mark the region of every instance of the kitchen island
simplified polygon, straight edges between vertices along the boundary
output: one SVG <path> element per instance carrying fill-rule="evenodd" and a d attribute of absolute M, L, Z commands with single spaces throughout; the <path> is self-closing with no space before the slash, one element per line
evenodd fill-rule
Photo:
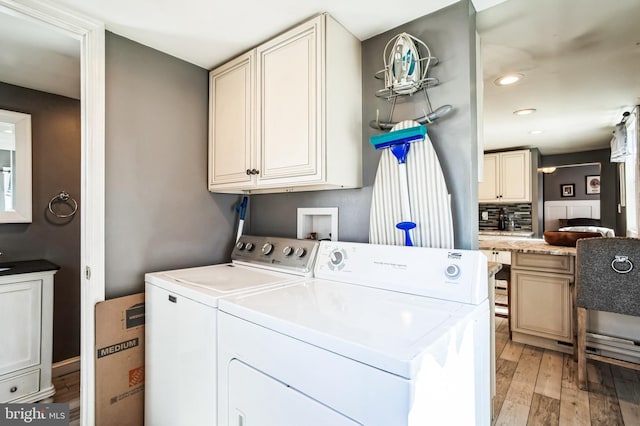
<path fill-rule="evenodd" d="M 511 253 L 511 269 L 509 289 L 509 311 L 510 329 L 513 341 L 572 354 L 574 306 L 573 290 L 575 281 L 575 261 L 576 251 L 574 247 L 553 246 L 540 239 L 501 239 L 483 239 L 479 241 L 479 249 Z"/>
<path fill-rule="evenodd" d="M 576 247 L 555 246 L 547 243 L 542 239 L 536 239 L 532 238 L 524 239 L 503 239 L 505 238 L 496 239 L 488 238 L 479 240 L 479 250 L 486 250 L 509 251 L 513 253 L 529 253 L 553 255 L 570 256 L 576 257 Z"/>

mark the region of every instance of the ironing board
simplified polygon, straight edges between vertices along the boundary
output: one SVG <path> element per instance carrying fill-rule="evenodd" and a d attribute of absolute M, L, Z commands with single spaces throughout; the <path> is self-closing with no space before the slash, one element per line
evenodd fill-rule
<path fill-rule="evenodd" d="M 416 223 L 416 228 L 410 231 L 414 246 L 444 248 L 453 248 L 454 244 L 453 224 L 450 197 L 439 161 L 427 133 L 424 141 L 412 143 L 406 160 L 411 217 L 411 221 Z M 401 187 L 398 169 L 398 162 L 388 148 L 382 151 L 374 183 L 370 219 L 369 242 L 375 244 L 404 245 L 405 241 L 404 232 L 396 228 L 396 224 L 402 221 L 401 202 Z M 417 121 L 407 120 L 395 125 L 392 130 L 399 130 L 421 125 Z"/>

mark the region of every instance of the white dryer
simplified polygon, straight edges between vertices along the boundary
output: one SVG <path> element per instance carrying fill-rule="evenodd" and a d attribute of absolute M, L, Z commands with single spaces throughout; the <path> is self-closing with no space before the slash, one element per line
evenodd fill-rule
<path fill-rule="evenodd" d="M 242 236 L 233 250 L 230 263 L 145 274 L 146 323 L 145 328 L 145 424 L 152 426 L 174 426 L 215 425 L 217 413 L 216 405 L 217 375 L 217 311 L 220 298 L 285 285 L 311 275 L 318 245 L 316 241 L 266 237 Z"/>
<path fill-rule="evenodd" d="M 490 425 L 490 394 L 489 307 L 487 297 L 487 259 L 478 251 L 389 246 L 321 241 L 313 278 L 281 287 L 220 300 L 218 323 L 219 425 L 249 426 L 372 425 L 386 426 L 455 424 L 460 425 Z"/>

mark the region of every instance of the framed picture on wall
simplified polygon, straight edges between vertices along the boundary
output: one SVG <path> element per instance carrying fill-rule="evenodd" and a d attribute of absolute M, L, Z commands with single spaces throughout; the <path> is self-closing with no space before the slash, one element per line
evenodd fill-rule
<path fill-rule="evenodd" d="M 574 197 L 575 195 L 575 184 L 562 184 L 561 187 L 561 197 Z"/>
<path fill-rule="evenodd" d="M 586 176 L 586 194 L 600 194 L 600 176 L 598 175 L 594 175 L 590 176 Z"/>

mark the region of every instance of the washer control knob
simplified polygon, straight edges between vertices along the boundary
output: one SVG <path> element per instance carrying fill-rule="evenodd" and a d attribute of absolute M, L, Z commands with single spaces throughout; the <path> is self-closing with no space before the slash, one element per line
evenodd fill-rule
<path fill-rule="evenodd" d="M 446 277 L 450 279 L 456 279 L 461 275 L 461 271 L 460 267 L 456 264 L 451 264 L 446 267 L 445 272 Z"/>
<path fill-rule="evenodd" d="M 262 247 L 262 249 L 261 250 L 264 255 L 268 255 L 272 252 L 273 248 L 273 245 L 270 243 L 265 243 Z"/>
<path fill-rule="evenodd" d="M 253 243 L 247 243 L 245 247 L 247 251 L 251 252 L 252 251 L 254 250 L 255 246 Z"/>
<path fill-rule="evenodd" d="M 301 247 L 295 250 L 295 256 L 299 258 L 301 258 L 305 256 L 306 254 L 306 250 L 303 248 Z"/>
<path fill-rule="evenodd" d="M 239 250 L 244 250 L 245 246 L 245 244 L 241 241 L 236 244 L 236 248 Z"/>
<path fill-rule="evenodd" d="M 287 246 L 283 248 L 282 252 L 284 256 L 290 256 L 293 252 L 293 248 L 289 246 Z"/>
<path fill-rule="evenodd" d="M 344 257 L 341 251 L 335 250 L 337 251 L 333 251 L 330 255 L 330 263 L 335 266 L 339 265 L 343 261 L 343 257 Z"/>

